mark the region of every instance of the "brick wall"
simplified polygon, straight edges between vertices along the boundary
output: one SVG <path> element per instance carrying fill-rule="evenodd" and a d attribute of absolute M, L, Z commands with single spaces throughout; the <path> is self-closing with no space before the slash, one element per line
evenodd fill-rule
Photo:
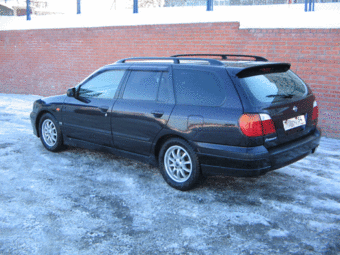
<path fill-rule="evenodd" d="M 167 56 L 183 53 L 214 53 L 255 54 L 263 56 L 273 61 L 283 61 L 292 63 L 292 70 L 298 73 L 313 89 L 319 102 L 320 114 L 320 124 L 326 136 L 340 138 L 340 74 L 340 29 L 255 29 L 239 30 L 239 23 L 200 23 L 196 24 L 162 25 L 108 27 L 100 28 L 51 29 L 45 30 L 0 31 L 0 93 L 40 94 L 45 96 L 65 93 L 66 89 L 75 85 L 96 69 L 104 65 L 112 63 L 121 58 L 137 56 Z"/>

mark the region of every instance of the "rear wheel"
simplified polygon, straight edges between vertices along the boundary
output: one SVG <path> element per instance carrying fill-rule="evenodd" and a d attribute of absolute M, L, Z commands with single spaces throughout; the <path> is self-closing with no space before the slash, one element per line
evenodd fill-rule
<path fill-rule="evenodd" d="M 192 189 L 196 185 L 199 180 L 200 176 L 200 172 L 199 163 L 196 153 L 188 143 L 181 139 L 175 138 L 169 140 L 165 142 L 160 151 L 159 156 L 159 162 L 160 170 L 164 179 L 169 185 L 176 189 L 184 191 Z"/>
<path fill-rule="evenodd" d="M 59 126 L 56 120 L 51 114 L 47 113 L 48 114 L 44 114 L 40 120 L 39 125 L 39 130 L 41 142 L 47 150 L 54 152 L 61 150 L 63 147 L 62 134 Z"/>

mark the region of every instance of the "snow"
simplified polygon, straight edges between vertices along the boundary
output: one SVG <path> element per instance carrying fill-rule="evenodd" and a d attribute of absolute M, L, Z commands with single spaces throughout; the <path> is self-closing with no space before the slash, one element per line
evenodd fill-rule
<path fill-rule="evenodd" d="M 214 11 L 207 12 L 205 7 L 179 7 L 147 8 L 140 8 L 138 14 L 133 14 L 131 9 L 122 9 L 116 10 L 108 7 L 102 8 L 85 5 L 80 15 L 72 14 L 76 12 L 74 6 L 66 9 L 66 14 L 51 15 L 45 16 L 32 16 L 32 20 L 26 22 L 26 17 L 16 17 L 0 16 L 0 30 L 19 30 L 42 29 L 78 28 L 91 27 L 124 26 L 171 24 L 199 23 L 216 22 L 240 22 L 240 29 L 261 28 L 267 29 L 272 28 L 340 28 L 340 3 L 316 3 L 314 12 L 304 12 L 304 4 L 236 6 L 214 6 Z"/>
<path fill-rule="evenodd" d="M 33 95 L 0 94 L 0 254 L 339 254 L 340 220 L 340 154 L 340 140 L 323 138 L 317 152 L 300 161 L 257 178 L 210 177 L 197 188 L 189 192 L 181 192 L 168 186 L 157 169 L 141 163 L 109 154 L 71 147 L 59 153 L 52 153 L 44 149 L 39 139 L 33 135 L 29 115 L 32 109 L 33 101 L 42 97 Z"/>
<path fill-rule="evenodd" d="M 268 234 L 270 237 L 284 237 L 288 235 L 289 233 L 286 231 L 284 231 L 273 229 L 269 231 Z"/>

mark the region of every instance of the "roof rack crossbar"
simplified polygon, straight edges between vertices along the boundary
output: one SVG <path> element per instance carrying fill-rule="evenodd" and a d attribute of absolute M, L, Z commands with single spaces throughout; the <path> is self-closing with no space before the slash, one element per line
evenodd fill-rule
<path fill-rule="evenodd" d="M 222 60 L 228 60 L 228 57 L 241 57 L 254 58 L 256 62 L 257 61 L 269 61 L 265 58 L 260 56 L 250 55 L 232 54 L 177 54 L 179 55 L 174 55 L 170 57 L 185 57 L 202 56 L 214 56 L 221 57 Z"/>
<path fill-rule="evenodd" d="M 127 58 L 119 60 L 115 63 L 126 63 L 126 61 L 141 60 L 172 60 L 174 64 L 180 64 L 180 61 L 186 60 L 193 61 L 198 61 L 198 60 L 207 62 L 211 65 L 219 66 L 223 66 L 224 65 L 221 61 L 213 59 L 201 58 L 188 58 L 180 57 L 182 58 L 172 57 L 134 57 L 132 58 Z"/>

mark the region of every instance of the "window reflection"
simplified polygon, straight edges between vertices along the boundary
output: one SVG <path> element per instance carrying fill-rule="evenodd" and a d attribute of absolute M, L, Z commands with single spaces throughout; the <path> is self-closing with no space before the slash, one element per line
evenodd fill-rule
<path fill-rule="evenodd" d="M 121 80 L 125 72 L 124 70 L 114 70 L 110 71 L 107 71 L 99 74 L 93 78 L 88 81 L 80 87 L 79 94 L 80 97 L 93 98 L 105 98 L 109 99 L 113 98 L 115 94 Z"/>

